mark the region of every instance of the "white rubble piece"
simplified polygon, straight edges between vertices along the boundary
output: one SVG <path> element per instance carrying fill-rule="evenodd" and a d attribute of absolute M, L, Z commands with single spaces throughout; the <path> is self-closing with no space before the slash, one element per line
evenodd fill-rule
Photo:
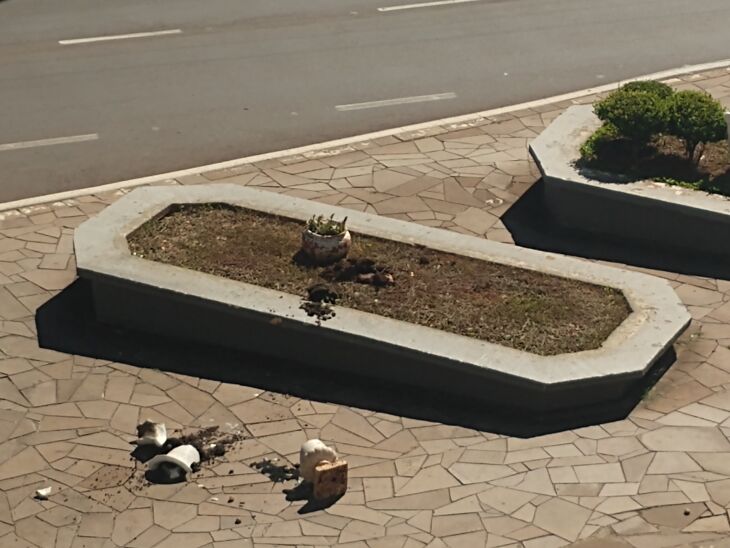
<path fill-rule="evenodd" d="M 167 440 L 167 433 L 165 423 L 155 423 L 148 420 L 138 426 L 137 429 L 138 438 L 137 443 L 139 445 L 154 445 L 161 448 Z"/>

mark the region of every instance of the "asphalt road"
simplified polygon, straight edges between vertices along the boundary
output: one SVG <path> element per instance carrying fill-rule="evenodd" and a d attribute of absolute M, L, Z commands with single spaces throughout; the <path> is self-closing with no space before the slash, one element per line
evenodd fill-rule
<path fill-rule="evenodd" d="M 387 11 L 377 10 L 410 3 L 404 0 L 0 0 L 0 202 L 102 184 L 521 102 L 669 68 L 730 57 L 730 2 L 723 0 L 487 0 Z M 346 105 L 441 93 L 441 100 L 355 109 Z M 159 31 L 172 31 L 154 36 L 63 44 L 59 41 Z"/>

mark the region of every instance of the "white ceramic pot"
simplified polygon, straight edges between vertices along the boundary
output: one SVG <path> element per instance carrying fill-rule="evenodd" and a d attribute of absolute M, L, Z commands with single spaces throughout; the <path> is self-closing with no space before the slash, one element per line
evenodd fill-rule
<path fill-rule="evenodd" d="M 347 256 L 351 246 L 351 237 L 350 232 L 346 230 L 339 234 L 324 236 L 305 229 L 302 234 L 302 251 L 313 261 L 318 264 L 325 264 L 335 262 Z"/>
<path fill-rule="evenodd" d="M 199 453 L 195 447 L 191 445 L 181 445 L 173 449 L 166 454 L 158 455 L 152 458 L 148 463 L 148 467 L 151 471 L 157 469 L 161 464 L 166 463 L 174 464 L 183 470 L 188 473 L 192 472 L 192 465 L 201 461 Z"/>

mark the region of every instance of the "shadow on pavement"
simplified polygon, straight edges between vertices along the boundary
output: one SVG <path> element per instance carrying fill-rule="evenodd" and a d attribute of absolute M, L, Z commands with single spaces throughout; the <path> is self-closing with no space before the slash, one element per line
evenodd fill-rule
<path fill-rule="evenodd" d="M 602 260 L 651 269 L 710 278 L 730 279 L 730 266 L 725 259 L 718 258 L 703 254 L 691 254 L 681 250 L 671 249 L 662 249 L 649 245 L 643 245 L 623 239 L 611 239 L 593 234 L 560 227 L 550 218 L 543 201 L 543 183 L 541 179 L 529 189 L 503 216 L 502 221 L 517 245 L 530 248 L 587 258 Z"/>
<path fill-rule="evenodd" d="M 432 393 L 407 387 L 383 383 L 360 377 L 324 372 L 296 363 L 286 362 L 173 340 L 125 331 L 98 323 L 94 318 L 89 283 L 78 279 L 39 309 L 36 316 L 39 343 L 42 347 L 77 355 L 250 386 L 312 400 L 352 406 L 390 414 L 514 436 L 527 437 L 625 418 L 644 394 L 674 361 L 674 351 L 668 352 L 655 366 L 646 384 L 636 387 L 634 392 L 612 406 L 603 405 L 590 408 L 573 409 L 540 421 L 511 409 L 497 409 L 444 397 L 436 386 Z"/>

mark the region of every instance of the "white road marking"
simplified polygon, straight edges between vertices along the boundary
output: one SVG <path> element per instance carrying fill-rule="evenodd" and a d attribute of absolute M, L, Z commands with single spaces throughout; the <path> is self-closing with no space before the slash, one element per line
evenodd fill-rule
<path fill-rule="evenodd" d="M 466 3 L 484 1 L 482 0 L 437 0 L 437 1 L 417 3 L 384 7 L 377 8 L 378 11 L 383 12 L 395 11 L 411 9 L 432 7 L 446 5 Z"/>
<path fill-rule="evenodd" d="M 445 93 L 417 96 L 406 97 L 383 100 L 359 103 L 338 105 L 334 108 L 339 111 L 348 111 L 384 107 L 396 105 L 416 103 L 443 100 L 453 99 L 457 97 L 456 93 L 450 92 Z"/>
<path fill-rule="evenodd" d="M 99 139 L 99 135 L 95 133 L 93 134 L 88 134 L 46 139 L 11 143 L 5 144 L 0 144 L 0 152 L 30 148 L 56 145 L 74 143 L 97 140 Z"/>
<path fill-rule="evenodd" d="M 117 35 L 113 35 L 61 40 L 57 43 L 61 45 L 69 45 L 82 44 L 105 41 L 110 41 L 158 36 L 180 34 L 184 31 L 180 29 L 170 29 L 168 30 L 154 31 Z"/>

